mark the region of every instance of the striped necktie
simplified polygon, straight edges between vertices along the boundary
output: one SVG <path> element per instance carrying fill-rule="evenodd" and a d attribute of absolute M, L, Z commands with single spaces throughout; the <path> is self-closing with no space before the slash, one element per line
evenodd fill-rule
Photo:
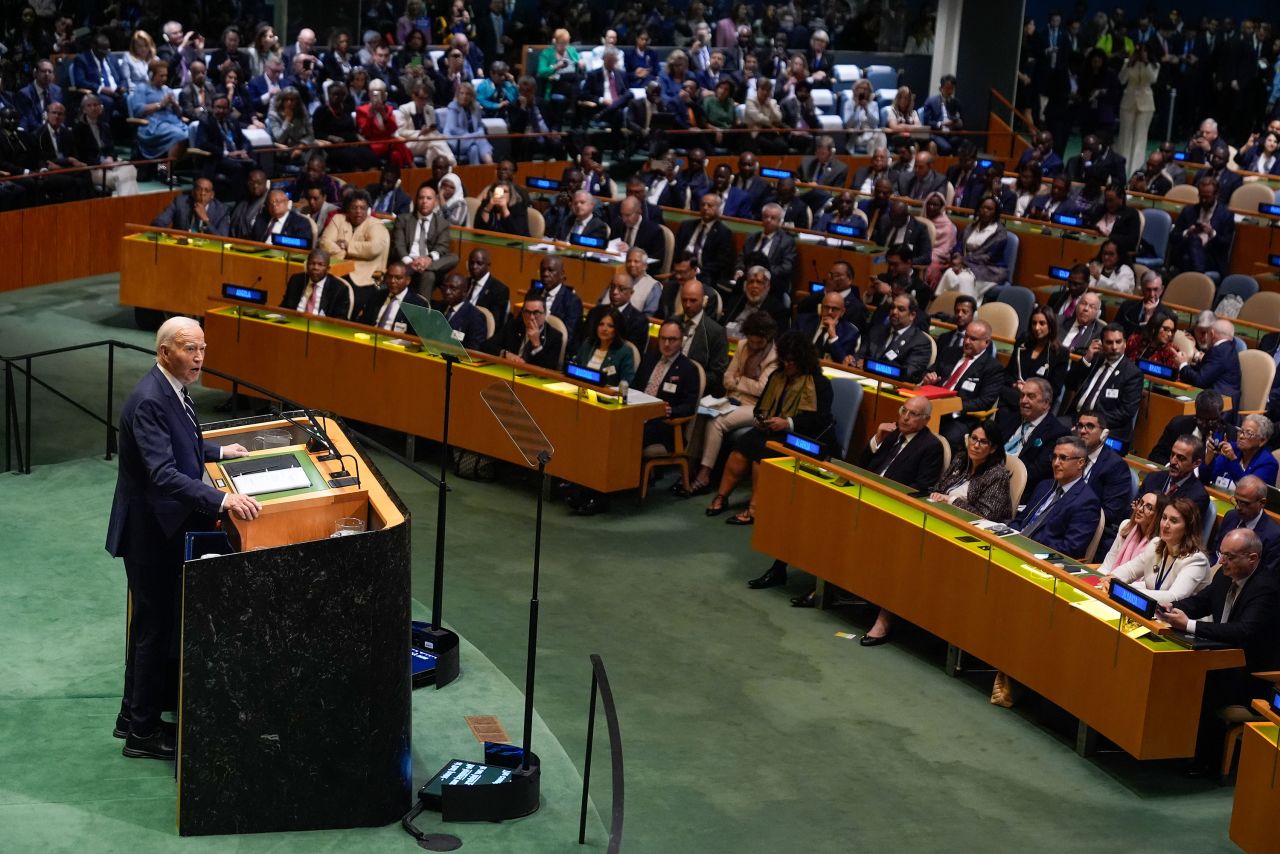
<path fill-rule="evenodd" d="M 187 415 L 196 431 L 199 432 L 200 426 L 192 400 L 185 386 L 182 390 L 182 402 Z"/>
<path fill-rule="evenodd" d="M 1065 494 L 1061 487 L 1056 487 L 1045 502 L 1044 501 L 1040 507 L 1031 518 L 1031 524 L 1023 529 L 1022 534 L 1028 538 L 1042 526 L 1047 519 L 1049 509 L 1055 505 Z"/>

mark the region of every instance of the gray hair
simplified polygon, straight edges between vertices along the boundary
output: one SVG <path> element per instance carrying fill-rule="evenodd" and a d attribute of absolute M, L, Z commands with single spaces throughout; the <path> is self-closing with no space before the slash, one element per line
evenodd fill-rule
<path fill-rule="evenodd" d="M 1194 325 L 1195 328 L 1211 328 L 1217 319 L 1216 314 L 1207 309 L 1201 311 L 1197 316 Z"/>
<path fill-rule="evenodd" d="M 184 316 L 175 316 L 165 321 L 156 332 L 155 347 L 157 357 L 162 346 L 171 346 L 181 332 L 192 329 L 200 329 L 200 323 L 195 319 Z"/>
<path fill-rule="evenodd" d="M 817 138 L 816 142 L 816 146 L 826 148 L 830 150 L 834 150 L 836 146 L 834 139 L 828 135 L 822 135 Z"/>
<path fill-rule="evenodd" d="M 1151 269 L 1148 269 L 1142 273 L 1139 284 L 1143 287 L 1152 281 L 1161 278 L 1159 273 Z"/>
<path fill-rule="evenodd" d="M 1073 435 L 1064 435 L 1056 440 L 1055 447 L 1070 444 L 1082 457 L 1087 455 L 1088 451 L 1084 441 L 1077 436 Z"/>
<path fill-rule="evenodd" d="M 759 265 L 755 265 L 747 269 L 746 276 L 748 279 L 758 275 L 763 276 L 766 282 L 771 281 L 771 271 L 766 267 Z"/>
<path fill-rule="evenodd" d="M 775 202 L 766 203 L 762 208 L 762 215 L 764 211 L 775 210 L 780 216 L 785 212 L 781 205 Z"/>
<path fill-rule="evenodd" d="M 1213 322 L 1212 327 L 1215 336 L 1223 340 L 1234 338 L 1235 334 L 1234 324 L 1229 320 L 1222 318 L 1218 318 Z"/>
<path fill-rule="evenodd" d="M 610 45 L 605 48 L 602 53 L 602 57 L 613 57 L 617 58 L 621 56 L 621 52 L 614 46 Z"/>
<path fill-rule="evenodd" d="M 1250 424 L 1251 422 L 1265 445 L 1271 438 L 1274 432 L 1274 424 L 1269 418 L 1261 414 L 1249 414 L 1244 419 L 1244 424 Z M 1239 485 L 1237 482 L 1237 489 Z"/>
<path fill-rule="evenodd" d="M 1050 382 L 1042 377 L 1034 376 L 1023 380 L 1024 391 L 1028 384 L 1035 386 L 1039 393 L 1040 397 L 1047 401 L 1052 401 L 1054 395 L 1054 391 Z"/>

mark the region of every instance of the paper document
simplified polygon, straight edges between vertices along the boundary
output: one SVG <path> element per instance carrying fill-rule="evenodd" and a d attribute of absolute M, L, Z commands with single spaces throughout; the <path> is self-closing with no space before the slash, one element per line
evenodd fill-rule
<path fill-rule="evenodd" d="M 541 242 L 536 244 L 528 245 L 526 248 L 531 251 L 542 252 L 553 252 L 557 250 L 557 248 L 553 243 Z"/>
<path fill-rule="evenodd" d="M 707 415 L 714 416 L 727 413 L 731 411 L 735 408 L 733 404 L 729 402 L 727 398 L 706 395 L 701 400 L 699 404 L 699 410 Z"/>
<path fill-rule="evenodd" d="M 1119 619 L 1121 613 L 1097 599 L 1091 598 L 1086 599 L 1073 603 L 1073 607 L 1077 608 L 1102 620 L 1110 622 Z"/>
<path fill-rule="evenodd" d="M 302 467 L 296 466 L 288 468 L 249 473 L 233 477 L 232 481 L 239 493 L 249 496 L 308 487 L 311 481 Z"/>
<path fill-rule="evenodd" d="M 1002 537 L 1014 536 L 1020 532 L 1003 524 L 983 519 L 978 519 L 971 522 L 972 525 Z"/>

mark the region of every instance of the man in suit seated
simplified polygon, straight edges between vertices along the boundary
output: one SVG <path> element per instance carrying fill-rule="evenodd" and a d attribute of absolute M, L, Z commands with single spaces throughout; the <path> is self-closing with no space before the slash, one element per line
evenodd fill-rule
<path fill-rule="evenodd" d="M 772 202 L 765 205 L 761 213 L 762 231 L 750 235 L 745 239 L 742 252 L 735 265 L 734 282 L 740 282 L 744 276 L 747 268 L 757 264 L 767 267 L 771 274 L 771 293 L 780 303 L 791 290 L 798 253 L 794 237 L 782 228 L 782 206 Z"/>
<path fill-rule="evenodd" d="M 1064 284 L 1051 294 L 1045 304 L 1056 313 L 1057 324 L 1060 334 L 1075 322 L 1075 308 L 1080 298 L 1085 294 L 1089 287 L 1090 275 L 1087 265 L 1075 264 L 1070 268 L 1068 277 Z"/>
<path fill-rule="evenodd" d="M 1130 191 L 1157 196 L 1164 196 L 1174 185 L 1165 167 L 1163 155 L 1158 151 L 1153 151 L 1147 159 L 1145 168 L 1137 171 L 1131 176 L 1128 186 Z"/>
<path fill-rule="evenodd" d="M 1209 510 L 1210 497 L 1197 476 L 1197 469 L 1204 461 L 1204 442 L 1190 435 L 1183 435 L 1174 442 L 1165 470 L 1149 473 L 1141 484 L 1140 493 L 1157 492 L 1165 494 L 1171 498 L 1186 497 L 1198 506 L 1203 521 Z"/>
<path fill-rule="evenodd" d="M 190 193 L 177 196 L 150 222 L 154 226 L 192 232 L 196 234 L 229 235 L 229 213 L 225 205 L 215 198 L 212 180 L 203 177 L 196 180 Z"/>
<path fill-rule="evenodd" d="M 556 329 L 546 324 L 547 311 L 546 302 L 539 290 L 528 294 L 518 315 L 507 319 L 501 331 L 488 341 L 485 348 L 489 352 L 520 363 L 527 363 L 558 372 L 561 367 L 561 352 L 563 348 L 563 338 Z"/>
<path fill-rule="evenodd" d="M 1052 132 L 1043 129 L 1036 136 L 1034 146 L 1025 150 L 1022 154 L 1017 165 L 1018 171 L 1034 160 L 1040 164 L 1042 176 L 1047 179 L 1052 179 L 1063 172 L 1065 164 L 1054 149 L 1054 138 Z"/>
<path fill-rule="evenodd" d="M 1042 377 L 1035 376 L 1020 382 L 1019 403 L 1017 410 L 1002 407 L 997 414 L 998 423 L 1008 439 L 1005 446 L 1006 455 L 1019 458 L 1028 473 L 1023 494 L 1029 496 L 1038 484 L 1052 475 L 1051 462 L 1052 450 L 1057 440 L 1070 432 L 1060 419 L 1051 414 L 1055 391 L 1050 383 Z"/>
<path fill-rule="evenodd" d="M 408 266 L 398 259 L 387 262 L 383 283 L 375 288 L 370 288 L 370 293 L 361 305 L 353 319 L 389 332 L 416 334 L 411 322 L 402 310 L 403 304 L 408 303 L 426 309 L 430 308 L 430 303 L 410 288 L 411 272 Z"/>
<path fill-rule="evenodd" d="M 381 214 L 390 214 L 398 217 L 410 212 L 413 202 L 401 186 L 402 181 L 400 168 L 393 164 L 387 164 L 381 168 L 379 181 L 364 188 L 371 198 L 371 212 Z"/>
<path fill-rule="evenodd" d="M 796 175 L 801 182 L 817 184 L 826 187 L 845 187 L 848 181 L 848 166 L 835 156 L 836 151 L 835 140 L 830 136 L 825 135 L 818 137 L 815 146 L 815 154 L 802 159 Z"/>
<path fill-rule="evenodd" d="M 951 316 L 938 312 L 934 316 L 948 320 L 954 320 L 956 328 L 936 336 L 937 350 L 937 361 L 951 363 L 958 361 L 961 355 L 967 324 L 972 321 L 976 313 L 977 303 L 975 298 L 965 295 L 956 297 Z"/>
<path fill-rule="evenodd" d="M 634 376 L 632 387 L 665 402 L 664 417 L 645 421 L 642 446 L 659 445 L 670 449 L 673 444 L 673 428 L 664 420 L 685 417 L 697 411 L 699 373 L 692 361 L 680 351 L 685 337 L 679 321 L 667 320 L 660 326 L 657 349 L 644 354 Z"/>
<path fill-rule="evenodd" d="M 915 324 L 918 308 L 915 298 L 906 292 L 891 297 L 888 325 L 871 324 L 866 335 L 862 339 L 853 365 L 861 370 L 868 359 L 897 366 L 902 370 L 902 381 L 912 383 L 918 382 L 928 365 L 932 350 L 927 334 Z"/>
<path fill-rule="evenodd" d="M 269 56 L 263 60 L 263 73 L 249 80 L 245 91 L 251 107 L 259 119 L 265 117 L 271 104 L 271 100 L 285 84 L 284 75 L 285 67 L 280 58 Z"/>
<path fill-rule="evenodd" d="M 1105 326 L 1100 318 L 1102 310 L 1101 299 L 1097 293 L 1087 292 L 1080 296 L 1075 306 L 1074 317 L 1071 323 L 1065 324 L 1060 328 L 1059 339 L 1063 347 L 1072 353 L 1083 356 L 1092 349 L 1096 352 L 1098 342 Z"/>
<path fill-rule="evenodd" d="M 704 282 L 727 293 L 735 259 L 735 244 L 733 236 L 729 229 L 721 220 L 721 196 L 711 191 L 701 198 L 699 218 L 682 221 L 676 234 L 675 247 L 677 256 L 686 251 L 699 268 Z M 716 169 L 719 178 L 720 169 Z"/>
<path fill-rule="evenodd" d="M 539 266 L 541 289 L 548 316 L 554 316 L 560 319 L 566 330 L 566 352 L 575 352 L 578 341 L 578 332 L 583 314 L 582 301 L 574 289 L 566 283 L 562 256 L 543 256 Z"/>
<path fill-rule="evenodd" d="M 306 241 L 307 246 L 311 245 L 313 238 L 311 227 L 307 218 L 291 210 L 289 197 L 283 190 L 273 189 L 267 194 L 263 214 L 256 219 L 256 230 L 252 239 L 269 244 L 275 235 L 282 235 Z"/>
<path fill-rule="evenodd" d="M 36 147 L 40 171 L 86 166 L 85 162 L 76 157 L 74 139 L 71 131 L 66 124 L 66 107 L 56 100 L 47 107 L 44 122 L 29 136 Z M 45 191 L 51 200 L 72 201 L 88 198 L 95 194 L 90 172 L 64 174 L 58 188 L 45 187 Z"/>
<path fill-rule="evenodd" d="M 1073 431 L 1085 444 L 1088 457 L 1083 477 L 1098 496 L 1106 522 L 1096 554 L 1105 554 L 1116 534 L 1120 523 L 1129 516 L 1132 480 L 1129 467 L 1121 456 L 1105 444 L 1107 433 L 1103 413 L 1092 410 L 1084 410 L 1077 414 Z"/>
<path fill-rule="evenodd" d="M 1237 435 L 1237 428 L 1223 420 L 1224 401 L 1220 394 L 1212 390 L 1202 390 L 1196 396 L 1194 403 L 1194 414 L 1176 416 L 1169 421 L 1147 458 L 1152 462 L 1163 465 L 1169 462 L 1174 442 L 1185 433 L 1205 443 L 1209 440 L 1235 442 Z"/>
<path fill-rule="evenodd" d="M 457 266 L 459 259 L 452 251 L 452 239 L 451 224 L 438 207 L 437 193 L 431 187 L 423 185 L 418 188 L 414 201 L 413 212 L 398 216 L 392 228 L 390 257 L 402 260 L 414 274 L 414 291 L 430 299 L 437 277 Z"/>
<path fill-rule="evenodd" d="M 747 199 L 744 210 L 730 204 L 726 208 L 725 215 L 759 220 L 764 205 L 772 196 L 770 185 L 757 175 L 758 166 L 755 155 L 752 151 L 743 151 L 738 157 L 738 172 L 734 177 L 731 186 L 744 192 Z"/>
<path fill-rule="evenodd" d="M 487 309 L 495 321 L 496 329 L 500 331 L 510 316 L 510 293 L 508 287 L 491 274 L 491 259 L 487 250 L 482 248 L 477 248 L 472 250 L 468 257 L 467 264 L 469 274 L 468 285 L 468 300 L 474 305 Z"/>
<path fill-rule="evenodd" d="M 665 239 L 659 225 L 645 218 L 643 214 L 642 201 L 629 194 L 618 205 L 618 218 L 613 221 L 610 232 L 610 240 L 621 240 L 623 252 L 629 252 L 634 248 L 641 250 L 648 260 L 647 264 L 650 271 L 657 272 L 662 268 L 665 251 Z"/>
<path fill-rule="evenodd" d="M 588 191 L 580 189 L 574 192 L 571 205 L 572 215 L 561 220 L 556 231 L 552 236 L 556 240 L 569 242 L 572 235 L 580 235 L 605 241 L 609 240 L 609 226 L 600 218 L 594 214 L 595 200 Z"/>
<path fill-rule="evenodd" d="M 818 314 L 802 314 L 797 319 L 797 328 L 813 342 L 820 358 L 846 365 L 852 365 L 857 351 L 859 332 L 854 325 L 844 320 L 845 310 L 845 301 L 839 293 L 825 289 L 822 296 Z"/>
<path fill-rule="evenodd" d="M 617 269 L 614 273 L 609 287 L 588 313 L 585 322 L 585 329 L 594 330 L 602 316 L 612 309 L 617 309 L 623 319 L 622 337 L 636 346 L 638 352 L 642 354 L 646 352 L 649 338 L 649 322 L 648 315 L 636 308 L 633 302 L 635 288 L 633 276 L 625 269 Z"/>
<path fill-rule="evenodd" d="M 306 272 L 292 275 L 287 284 L 281 307 L 313 315 L 338 318 L 345 320 L 351 317 L 351 296 L 349 284 L 329 274 L 330 263 L 329 254 L 322 249 L 316 248 L 311 250 L 307 257 Z"/>
<path fill-rule="evenodd" d="M 775 188 L 775 201 L 783 210 L 782 221 L 784 226 L 802 229 L 809 229 L 812 215 L 811 208 L 802 197 L 798 197 L 794 178 L 783 178 L 778 181 Z"/>
<path fill-rule="evenodd" d="M 1164 285 L 1160 274 L 1153 270 L 1147 270 L 1141 276 L 1139 286 L 1142 300 L 1125 300 L 1116 312 L 1115 321 L 1124 327 L 1126 336 L 1139 332 L 1155 319 L 1175 318 L 1174 313 L 1163 304 Z"/>
<path fill-rule="evenodd" d="M 19 114 L 21 127 L 30 130 L 40 127 L 44 120 L 44 114 L 50 104 L 63 102 L 63 92 L 60 86 L 54 82 L 55 72 L 53 63 L 47 59 L 40 59 L 35 64 L 32 82 L 18 90 L 14 99 L 14 106 Z"/>
<path fill-rule="evenodd" d="M 1235 344 L 1235 330 L 1231 320 L 1220 318 L 1213 322 L 1211 344 L 1205 352 L 1196 351 L 1189 357 L 1179 354 L 1179 380 L 1197 388 L 1210 389 L 1232 399 L 1234 404 L 1238 404 L 1242 378 L 1239 357 Z"/>
<path fill-rule="evenodd" d="M 461 342 L 468 350 L 479 350 L 489 338 L 486 320 L 480 311 L 467 299 L 468 289 L 466 276 L 459 272 L 451 272 L 444 277 L 440 287 L 441 299 L 435 307 L 444 314 L 452 330 L 462 334 Z"/>
<path fill-rule="evenodd" d="M 1052 456 L 1052 479 L 1040 483 L 1010 524 L 1025 536 L 1062 555 L 1080 560 L 1084 558 L 1099 521 L 1101 505 L 1096 493 L 1084 482 L 1083 475 L 1087 459 L 1085 444 L 1078 437 L 1067 435 L 1056 440 Z"/>
<path fill-rule="evenodd" d="M 850 188 L 856 192 L 866 194 L 872 193 L 878 180 L 888 178 L 889 158 L 889 151 L 882 147 L 875 149 L 872 153 L 870 163 L 856 170 Z M 890 186 L 890 192 L 894 189 L 891 181 Z"/>
<path fill-rule="evenodd" d="M 839 259 L 832 262 L 828 272 L 821 283 L 824 287 L 819 291 L 812 292 L 800 304 L 797 310 L 798 315 L 811 314 L 815 315 L 819 313 L 823 295 L 828 292 L 834 292 L 842 298 L 845 307 L 843 319 L 852 324 L 859 330 L 860 335 L 865 333 L 868 321 L 866 306 L 858 290 L 854 285 L 852 267 L 847 261 Z"/>
<path fill-rule="evenodd" d="M 912 249 L 902 244 L 889 247 L 885 254 L 886 270 L 873 277 L 867 293 L 868 305 L 875 307 L 867 326 L 885 326 L 889 324 L 890 298 L 902 293 L 909 293 L 921 309 L 914 324 L 927 333 L 930 324 L 928 316 L 922 309 L 932 298 L 932 292 L 912 264 Z"/>
<path fill-rule="evenodd" d="M 214 97 L 211 109 L 199 119 L 195 139 L 195 147 L 210 154 L 202 161 L 202 174 L 210 178 L 221 177 L 237 190 L 245 185 L 247 173 L 255 167 L 251 145 L 245 136 L 238 122 L 232 120 L 229 100 L 224 93 Z"/>
<path fill-rule="evenodd" d="M 1243 185 L 1243 178 L 1229 169 L 1228 164 L 1230 156 L 1229 149 L 1225 144 L 1216 145 L 1210 155 L 1209 168 L 1201 172 L 1197 177 L 1198 181 L 1211 177 L 1217 182 L 1217 198 L 1225 206 L 1229 206 L 1235 190 Z"/>
<path fill-rule="evenodd" d="M 932 245 L 928 230 L 912 215 L 905 203 L 896 201 L 890 204 L 888 217 L 879 217 L 875 228 L 870 235 L 871 242 L 877 246 L 907 246 L 912 250 L 911 264 L 916 265 L 929 265 L 932 255 Z"/>
<path fill-rule="evenodd" d="M 1199 202 L 1183 208 L 1176 219 L 1170 233 L 1169 258 L 1171 265 L 1180 270 L 1226 273 L 1228 268 L 1228 258 L 1234 235 L 1234 219 L 1228 207 L 1219 201 L 1217 182 L 1211 178 L 1203 178 L 1198 182 Z"/>
<path fill-rule="evenodd" d="M 901 174 L 897 181 L 896 194 L 922 201 L 933 192 L 945 193 L 946 177 L 932 168 L 933 156 L 929 151 L 922 151 L 916 154 L 912 170 Z"/>
<path fill-rule="evenodd" d="M 70 68 L 70 79 L 72 88 L 85 89 L 99 97 L 104 109 L 103 118 L 109 125 L 128 112 L 124 102 L 127 81 L 118 62 L 110 53 L 110 40 L 107 35 L 100 33 L 92 39 L 91 50 L 79 52 Z"/>
<path fill-rule="evenodd" d="M 856 211 L 855 196 L 852 191 L 846 190 L 840 193 L 831 203 L 826 211 L 818 216 L 813 225 L 812 230 L 824 233 L 828 232 L 832 224 L 852 225 L 860 229 L 864 228 L 866 223 L 865 216 L 859 216 Z"/>
<path fill-rule="evenodd" d="M 625 72 L 621 66 L 621 55 L 616 47 L 607 46 L 602 55 L 602 66 L 588 72 L 582 86 L 579 121 L 589 120 L 606 125 L 616 132 L 621 130 L 627 108 L 634 97 L 627 84 Z"/>
<path fill-rule="evenodd" d="M 921 122 L 931 128 L 933 132 L 930 137 L 940 155 L 945 156 L 951 154 L 953 146 L 951 133 L 963 130 L 963 123 L 960 104 L 955 97 L 956 79 L 954 75 L 947 74 L 941 78 L 939 93 L 926 98 L 920 112 Z"/>
<path fill-rule="evenodd" d="M 1123 442 L 1128 442 L 1132 435 L 1132 428 L 1141 398 L 1143 375 L 1135 365 L 1125 357 L 1126 342 L 1122 328 L 1117 324 L 1110 324 L 1104 329 L 1100 340 L 1096 340 L 1084 354 L 1082 359 L 1069 368 L 1065 384 L 1068 391 L 1075 393 L 1067 415 L 1089 410 L 1104 412 L 1110 435 Z"/>
<path fill-rule="evenodd" d="M 259 221 L 265 218 L 266 201 L 269 185 L 265 171 L 259 168 L 251 169 L 246 179 L 246 191 L 244 197 L 233 206 L 230 213 L 230 235 L 237 238 L 252 239 L 263 230 Z M 299 198 L 300 212 L 306 212 L 308 208 L 305 199 Z M 313 234 L 308 231 L 308 240 Z"/>
<path fill-rule="evenodd" d="M 966 327 L 960 357 L 953 362 L 936 361 L 926 372 L 920 381 L 926 385 L 937 385 L 955 392 L 961 400 L 961 411 L 943 419 L 940 433 L 959 454 L 965 435 L 982 420 L 978 416 L 966 414 L 990 410 L 996 403 L 1005 378 L 1004 368 L 991 350 L 992 329 L 986 321 L 974 319 Z"/>
<path fill-rule="evenodd" d="M 641 174 L 634 174 L 627 180 L 625 197 L 633 197 L 638 201 L 642 219 L 655 225 L 664 225 L 664 216 L 661 206 L 648 200 L 649 188 Z M 621 217 L 621 200 L 609 204 L 606 209 L 606 216 L 612 227 Z M 675 207 L 686 207 L 683 203 Z M 674 166 L 669 166 L 672 170 L 674 175 Z"/>
<path fill-rule="evenodd" d="M 742 327 L 748 317 L 758 311 L 764 311 L 772 317 L 779 335 L 790 326 L 790 313 L 772 292 L 770 284 L 772 274 L 766 265 L 754 265 L 747 270 L 742 292 L 737 296 L 728 300 L 721 318 L 725 326 L 726 333 L 733 337 L 740 337 Z"/>
<path fill-rule="evenodd" d="M 1234 496 L 1234 508 L 1227 512 L 1217 526 L 1217 531 L 1213 541 L 1206 550 L 1211 564 L 1219 564 L 1222 542 L 1228 533 L 1241 528 L 1252 530 L 1259 538 L 1263 545 L 1261 569 L 1280 581 L 1276 573 L 1280 568 L 1280 525 L 1265 510 L 1268 491 L 1266 482 L 1254 475 L 1246 475 L 1236 482 Z"/>
<path fill-rule="evenodd" d="M 1211 671 L 1207 674 L 1201 710 L 1195 760 L 1189 771 L 1196 774 L 1217 774 L 1223 742 L 1223 724 L 1215 712 L 1228 705 L 1249 706 L 1253 699 L 1266 696 L 1273 684 L 1253 677 L 1253 673 L 1276 671 L 1280 666 L 1276 639 L 1280 632 L 1280 594 L 1274 574 L 1259 570 L 1263 560 L 1263 545 L 1256 533 L 1245 529 L 1237 529 L 1228 533 L 1221 542 L 1219 552 L 1221 567 L 1208 586 L 1192 596 L 1162 608 L 1159 617 L 1175 629 L 1191 635 L 1245 650 L 1245 667 Z"/>
<path fill-rule="evenodd" d="M 700 281 L 694 279 L 683 283 L 680 293 L 681 313 L 672 319 L 679 323 L 683 333 L 681 349 L 684 354 L 703 367 L 706 377 L 705 393 L 718 397 L 723 394 L 723 378 L 729 364 L 728 341 L 724 328 L 711 316 L 711 312 L 705 308 L 706 298 L 704 287 Z"/>

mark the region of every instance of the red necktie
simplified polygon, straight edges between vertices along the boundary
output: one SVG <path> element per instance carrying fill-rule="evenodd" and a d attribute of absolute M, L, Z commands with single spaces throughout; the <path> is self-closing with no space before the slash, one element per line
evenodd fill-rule
<path fill-rule="evenodd" d="M 611 103 L 615 103 L 618 99 L 618 93 L 616 77 L 613 73 L 609 72 L 608 73 Z"/>
<path fill-rule="evenodd" d="M 955 385 L 964 373 L 970 363 L 971 359 L 964 358 L 957 366 L 944 385 L 944 388 L 953 389 Z"/>
<path fill-rule="evenodd" d="M 311 294 L 307 302 L 306 313 L 312 314 L 316 313 L 318 292 L 313 284 Z"/>

